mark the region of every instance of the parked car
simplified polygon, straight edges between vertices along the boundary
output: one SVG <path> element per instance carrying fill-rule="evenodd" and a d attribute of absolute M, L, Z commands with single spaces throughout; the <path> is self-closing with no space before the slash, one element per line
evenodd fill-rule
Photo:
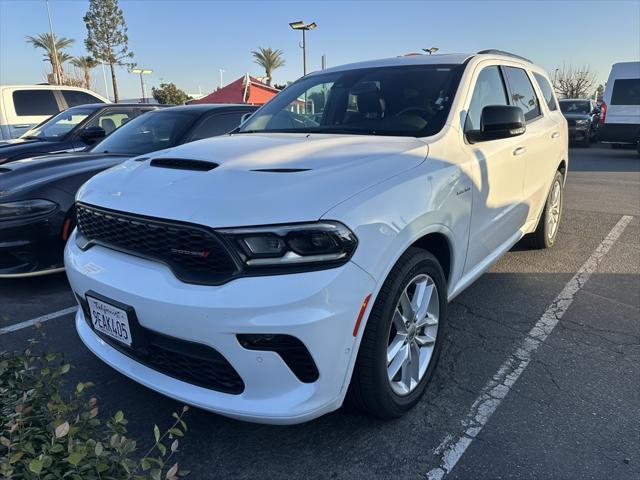
<path fill-rule="evenodd" d="M 71 108 L 62 112 L 28 131 L 24 135 L 17 139 L 0 142 L 0 165 L 15 160 L 48 154 L 72 152 L 85 150 L 99 141 L 125 123 L 141 114 L 155 109 L 160 106 L 132 104 L 91 104 Z"/>
<path fill-rule="evenodd" d="M 447 304 L 523 237 L 535 248 L 551 247 L 557 239 L 568 160 L 568 130 L 545 71 L 524 58 L 486 50 L 478 54 L 420 55 L 365 62 L 318 71 L 299 79 L 252 115 L 234 134 L 187 145 L 126 162 L 89 180 L 77 193 L 78 226 L 64 249 L 67 275 L 80 305 L 75 325 L 84 344 L 103 361 L 138 382 L 183 402 L 239 419 L 282 424 L 307 421 L 340 407 L 347 394 L 364 410 L 384 418 L 400 416 L 419 401 L 434 370 L 445 339 Z"/>
<path fill-rule="evenodd" d="M 0 140 L 6 140 L 20 137 L 29 129 L 64 110 L 78 105 L 100 103 L 110 103 L 107 99 L 96 93 L 86 89 L 76 87 L 42 84 L 44 85 L 0 85 Z"/>
<path fill-rule="evenodd" d="M 624 145 L 632 145 L 637 146 L 640 155 L 640 62 L 624 62 L 614 64 L 605 87 L 601 109 L 600 126 L 598 136 L 601 141 L 610 143 L 617 148 Z"/>
<path fill-rule="evenodd" d="M 77 190 L 90 177 L 129 158 L 192 141 L 226 133 L 238 125 L 243 114 L 254 111 L 256 107 L 244 105 L 195 105 L 166 108 L 148 113 L 132 120 L 86 152 L 55 155 L 17 161 L 0 166 L 0 278 L 28 276 L 61 271 L 63 247 L 75 224 L 74 198 Z"/>
<path fill-rule="evenodd" d="M 559 101 L 560 109 L 566 119 L 568 124 L 569 140 L 578 142 L 582 147 L 589 147 L 591 142 L 595 141 L 598 123 L 599 123 L 600 109 L 593 100 L 587 99 L 563 99 Z"/>

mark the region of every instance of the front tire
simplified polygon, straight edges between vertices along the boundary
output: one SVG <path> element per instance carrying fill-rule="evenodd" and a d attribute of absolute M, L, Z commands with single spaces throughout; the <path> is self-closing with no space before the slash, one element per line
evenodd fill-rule
<path fill-rule="evenodd" d="M 564 179 L 561 172 L 557 171 L 554 176 L 548 196 L 541 216 L 535 232 L 528 235 L 528 246 L 533 249 L 540 249 L 551 248 L 555 243 L 562 215 L 563 199 L 563 189 Z"/>
<path fill-rule="evenodd" d="M 440 264 L 431 253 L 411 247 L 398 261 L 389 274 L 383 285 L 370 314 L 361 343 L 349 390 L 349 398 L 356 407 L 378 417 L 387 419 L 399 417 L 412 408 L 421 398 L 432 375 L 441 351 L 447 314 L 446 280 Z"/>

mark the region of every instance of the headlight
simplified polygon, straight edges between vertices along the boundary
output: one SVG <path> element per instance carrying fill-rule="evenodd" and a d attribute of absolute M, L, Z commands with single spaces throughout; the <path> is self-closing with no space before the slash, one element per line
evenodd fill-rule
<path fill-rule="evenodd" d="M 354 234 L 345 226 L 338 222 L 328 221 L 323 222 L 287 225 L 218 230 L 234 248 L 248 270 L 270 268 L 307 265 L 314 266 L 331 266 L 347 262 L 353 253 L 357 245 L 357 240 Z"/>
<path fill-rule="evenodd" d="M 35 216 L 49 213 L 55 210 L 58 206 L 56 203 L 42 199 L 33 199 L 35 200 L 15 201 L 17 202 L 0 203 L 0 220 L 10 220 L 25 217 Z"/>
<path fill-rule="evenodd" d="M 580 120 L 576 120 L 575 123 L 578 126 L 584 126 L 588 125 L 589 121 L 590 120 L 582 119 L 578 119 Z"/>

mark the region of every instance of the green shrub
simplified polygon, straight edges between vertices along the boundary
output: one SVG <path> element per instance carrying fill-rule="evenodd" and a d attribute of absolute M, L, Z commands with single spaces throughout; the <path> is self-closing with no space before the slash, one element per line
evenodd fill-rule
<path fill-rule="evenodd" d="M 180 413 L 173 413 L 172 425 L 162 433 L 156 424 L 153 429 L 154 443 L 143 456 L 136 455 L 136 441 L 126 437 L 127 422 L 122 411 L 106 419 L 101 418 L 96 397 L 87 395 L 92 383 L 78 383 L 72 392 L 64 393 L 64 376 L 72 368 L 55 353 L 36 354 L 32 345 L 21 354 L 0 352 L 0 479 L 38 479 L 107 480 L 176 479 L 189 473 L 178 470 L 178 464 L 172 460 L 179 444 L 177 437 L 182 437 L 187 429 L 183 417 L 189 408 L 184 407 Z"/>

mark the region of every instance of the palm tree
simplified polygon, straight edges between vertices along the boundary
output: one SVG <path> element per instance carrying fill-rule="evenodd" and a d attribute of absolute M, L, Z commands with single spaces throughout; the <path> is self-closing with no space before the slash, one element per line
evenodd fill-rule
<path fill-rule="evenodd" d="M 53 36 L 49 32 L 45 33 L 42 33 L 36 36 L 27 36 L 26 41 L 34 46 L 34 48 L 40 48 L 44 50 L 45 61 L 49 61 L 52 67 L 54 78 L 58 78 L 59 82 L 62 78 L 62 64 L 67 61 L 71 60 L 73 57 L 65 52 L 63 50 L 73 44 L 75 40 L 70 38 Z"/>
<path fill-rule="evenodd" d="M 259 49 L 251 52 L 254 58 L 255 63 L 263 67 L 267 78 L 267 85 L 271 86 L 272 78 L 272 71 L 284 65 L 286 61 L 282 58 L 283 52 L 282 50 L 274 50 L 269 47 L 267 48 L 259 47 Z"/>
<path fill-rule="evenodd" d="M 85 88 L 90 89 L 90 71 L 98 65 L 98 62 L 90 56 L 79 56 L 71 59 L 71 63 L 76 67 L 81 69 L 83 71 L 84 83 Z"/>

